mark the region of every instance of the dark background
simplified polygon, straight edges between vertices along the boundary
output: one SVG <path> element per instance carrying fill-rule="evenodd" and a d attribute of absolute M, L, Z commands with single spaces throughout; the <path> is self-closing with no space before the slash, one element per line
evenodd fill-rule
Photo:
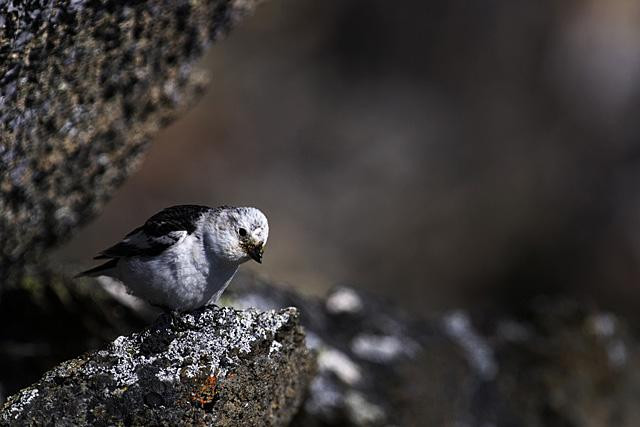
<path fill-rule="evenodd" d="M 99 217 L 56 254 L 70 272 L 89 265 L 92 254 L 113 243 L 162 207 L 182 203 L 255 205 L 270 218 L 271 234 L 263 266 L 251 265 L 259 274 L 308 292 L 321 292 L 336 284 L 349 284 L 374 290 L 416 310 L 499 299 L 515 303 L 536 293 L 571 292 L 618 310 L 633 314 L 640 287 L 640 218 L 639 177 L 640 3 L 622 0 L 594 1 L 513 0 L 472 2 L 457 0 L 392 2 L 377 0 L 269 0 L 211 51 L 204 64 L 216 78 L 204 99 L 192 111 L 158 135 L 139 171 L 127 181 Z"/>

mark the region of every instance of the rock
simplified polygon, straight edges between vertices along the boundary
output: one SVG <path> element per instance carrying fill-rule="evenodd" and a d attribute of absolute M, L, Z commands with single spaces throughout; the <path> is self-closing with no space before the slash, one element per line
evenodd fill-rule
<path fill-rule="evenodd" d="M 90 219 L 137 164 L 151 136 L 194 101 L 196 95 L 202 92 L 208 78 L 193 67 L 209 43 L 223 34 L 243 15 L 255 6 L 258 0 L 162 1 L 123 2 L 112 0 L 102 2 L 33 0 L 0 1 L 0 214 L 0 283 L 19 271 L 27 254 L 33 259 L 39 251 L 68 236 L 75 226 Z"/>
<path fill-rule="evenodd" d="M 317 373 L 310 383 L 304 403 L 292 422 L 295 426 L 344 426 L 501 425 L 634 426 L 640 414 L 636 390 L 640 388 L 638 336 L 622 317 L 568 296 L 539 297 L 518 305 L 456 309 L 419 316 L 409 313 L 386 300 L 350 287 L 336 288 L 324 298 L 308 296 L 247 274 L 239 274 L 223 297 L 223 303 L 237 308 L 256 307 L 266 311 L 295 305 L 300 311 L 300 322 L 307 332 L 307 343 L 317 355 Z M 104 336 L 136 327 L 140 321 L 128 308 L 120 313 L 108 295 L 88 297 L 81 292 L 100 294 L 86 284 L 74 286 L 58 276 L 30 281 L 37 282 L 4 293 L 13 310 L 0 309 L 0 320 L 11 328 L 0 328 L 0 366 L 11 366 L 12 370 L 0 370 L 0 385 L 6 395 L 14 393 L 65 357 L 59 350 L 54 354 L 46 353 L 76 341 L 75 353 L 97 347 L 88 340 L 100 330 Z M 164 391 L 150 386 L 151 393 L 144 395 L 147 406 L 161 404 Z M 18 303 L 26 288 L 39 297 L 29 297 L 38 303 L 27 309 Z M 243 383 L 241 387 L 251 394 L 262 389 L 263 383 L 256 381 Z M 166 340 L 146 340 L 145 350 L 162 349 Z M 44 353 L 32 355 L 27 351 L 37 345 Z M 27 399 L 26 391 L 41 387 L 37 384 L 16 395 Z M 63 282 L 68 292 L 47 290 L 59 287 Z M 64 328 L 64 333 L 56 333 L 55 327 Z M 272 348 L 267 339 L 262 348 Z M 92 329 L 72 325 L 92 325 Z"/>
<path fill-rule="evenodd" d="M 495 419 L 499 425 L 521 420 L 531 426 L 561 425 L 570 426 L 635 426 L 640 416 L 640 396 L 636 393 L 640 386 L 640 354 L 637 335 L 624 318 L 574 298 L 542 296 L 532 300 L 516 314 L 511 313 L 493 314 L 491 319 L 477 314 L 475 320 L 485 340 L 492 349 L 498 371 L 494 379 L 477 388 L 476 396 L 482 396 L 482 404 L 475 407 L 476 418 L 481 421 Z"/>
<path fill-rule="evenodd" d="M 300 308 L 308 344 L 318 352 L 318 373 L 312 382 L 307 400 L 293 423 L 298 426 L 345 426 L 500 425 L 635 426 L 640 415 L 640 400 L 636 392 L 640 387 L 640 356 L 638 340 L 622 318 L 567 296 L 538 297 L 521 306 L 499 307 L 477 307 L 472 310 L 457 309 L 420 318 L 409 314 L 385 300 L 351 288 L 337 288 L 324 299 L 305 296 L 251 277 L 243 277 L 225 295 L 230 305 L 270 308 L 294 305 Z"/>
<path fill-rule="evenodd" d="M 428 346 L 437 333 L 428 321 L 403 312 L 392 304 L 361 291 L 346 287 L 335 288 L 325 299 L 304 296 L 284 287 L 267 283 L 256 277 L 242 275 L 223 296 L 225 303 L 238 307 L 258 307 L 268 309 L 292 305 L 300 309 L 302 322 L 307 333 L 307 343 L 317 354 L 318 372 L 310 386 L 309 393 L 302 410 L 293 422 L 294 426 L 368 426 L 413 425 L 403 418 L 409 411 L 405 402 L 405 394 L 411 394 L 414 386 L 404 375 L 405 370 L 431 350 Z"/>
<path fill-rule="evenodd" d="M 297 411 L 313 374 L 313 358 L 304 343 L 304 336 L 298 324 L 298 312 L 294 308 L 265 312 L 253 309 L 242 311 L 229 308 L 210 307 L 175 317 L 163 315 L 145 332 L 118 337 L 109 347 L 63 363 L 46 373 L 41 380 L 8 399 L 0 412 L 0 424 L 39 425 L 55 419 L 56 425 L 157 425 L 212 424 L 224 426 L 287 425 Z"/>
<path fill-rule="evenodd" d="M 0 301 L 0 324 L 5 326 L 0 328 L 0 366 L 11 369 L 0 369 L 0 388 L 3 392 L 0 401 L 1 406 L 6 397 L 39 380 L 44 373 L 63 361 L 74 358 L 83 353 L 104 347 L 120 335 L 127 335 L 146 328 L 158 317 L 158 313 L 139 312 L 117 302 L 96 283 L 74 280 L 45 269 L 35 270 L 30 267 L 19 284 L 6 288 Z"/>

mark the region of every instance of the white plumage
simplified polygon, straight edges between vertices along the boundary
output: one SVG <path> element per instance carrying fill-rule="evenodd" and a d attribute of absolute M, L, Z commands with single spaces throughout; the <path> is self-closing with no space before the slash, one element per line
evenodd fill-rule
<path fill-rule="evenodd" d="M 239 265 L 251 259 L 261 262 L 263 249 L 268 237 L 268 223 L 264 214 L 256 208 L 244 207 L 239 208 L 223 206 L 215 209 L 204 206 L 181 205 L 165 209 L 153 216 L 142 226 L 132 231 L 120 242 L 102 252 L 96 259 L 109 259 L 106 263 L 80 274 L 80 276 L 110 276 L 123 282 L 130 292 L 153 305 L 171 310 L 188 311 L 207 305 L 216 303 L 232 279 Z"/>

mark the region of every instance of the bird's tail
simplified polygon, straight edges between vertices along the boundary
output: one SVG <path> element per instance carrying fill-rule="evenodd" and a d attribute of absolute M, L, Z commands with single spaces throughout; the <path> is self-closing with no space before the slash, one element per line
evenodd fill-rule
<path fill-rule="evenodd" d="M 115 267 L 118 262 L 118 258 L 114 258 L 100 265 L 85 271 L 81 272 L 74 276 L 74 278 L 85 277 L 96 277 L 105 274 L 109 270 Z"/>

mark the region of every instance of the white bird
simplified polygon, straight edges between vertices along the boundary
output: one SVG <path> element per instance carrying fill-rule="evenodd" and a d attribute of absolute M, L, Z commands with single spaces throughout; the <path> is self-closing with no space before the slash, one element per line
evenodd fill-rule
<path fill-rule="evenodd" d="M 164 209 L 147 220 L 144 225 L 130 232 L 122 241 L 103 251 L 93 259 L 109 259 L 105 263 L 75 276 L 109 276 L 122 282 L 132 294 L 166 310 L 188 311 L 207 305 L 216 303 L 232 279 L 240 264 L 252 259 L 260 263 L 269 232 L 267 218 L 260 210 L 250 207 L 235 207 L 223 206 L 216 208 L 194 205 L 180 205 Z"/>

